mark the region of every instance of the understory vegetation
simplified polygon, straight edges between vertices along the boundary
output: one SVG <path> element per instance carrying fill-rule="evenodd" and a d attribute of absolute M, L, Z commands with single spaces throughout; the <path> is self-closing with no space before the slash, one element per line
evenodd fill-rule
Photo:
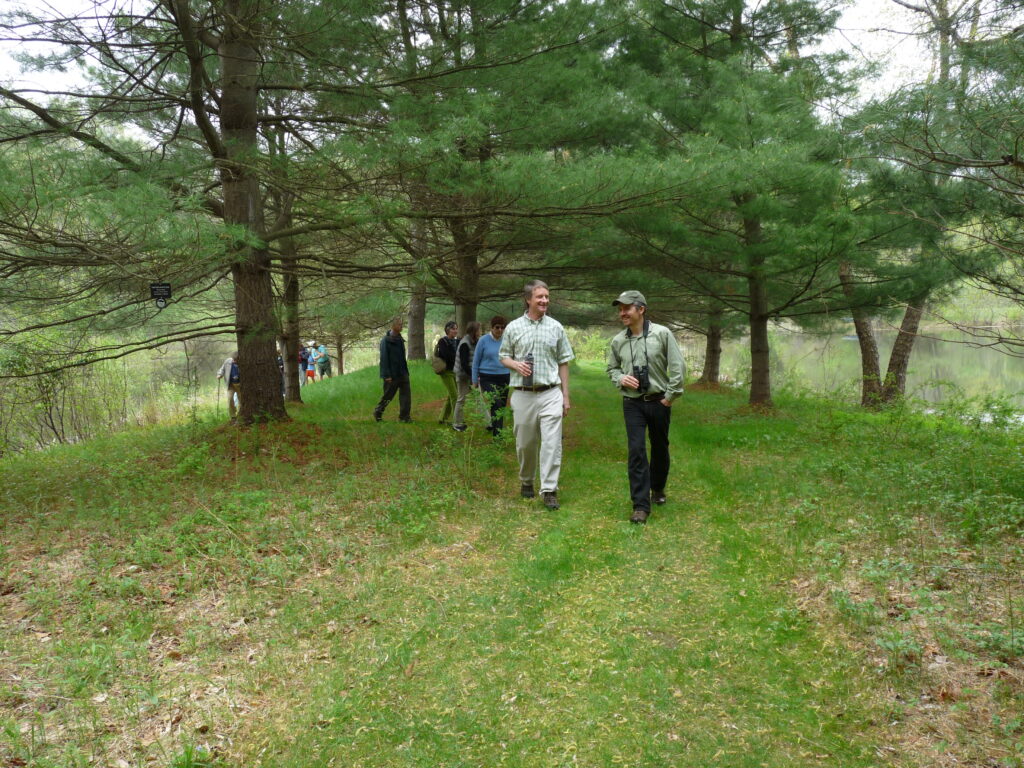
<path fill-rule="evenodd" d="M 79 766 L 611 766 L 1024 766 L 1024 650 L 1021 529 L 1024 524 L 1024 458 L 1017 428 L 897 406 L 877 412 L 782 393 L 770 414 L 745 406 L 746 392 L 693 388 L 674 406 L 669 501 L 645 526 L 630 526 L 621 408 L 598 363 L 581 363 L 572 371 L 573 408 L 567 419 L 559 513 L 519 499 L 513 444 L 489 439 L 476 410 L 464 435 L 436 424 L 442 389 L 425 362 L 412 364 L 415 424 L 398 424 L 395 404 L 379 425 L 370 416 L 380 385 L 373 367 L 306 387 L 290 421 L 238 431 L 202 411 L 188 424 L 151 427 L 2 460 L 0 473 L 0 765 L 39 768 Z"/>

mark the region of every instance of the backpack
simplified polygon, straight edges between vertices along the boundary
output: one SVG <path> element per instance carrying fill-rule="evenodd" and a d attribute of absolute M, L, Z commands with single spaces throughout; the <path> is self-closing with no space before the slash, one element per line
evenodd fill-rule
<path fill-rule="evenodd" d="M 440 356 L 439 352 L 441 348 L 441 344 L 447 343 L 444 336 L 437 342 L 431 361 L 431 366 L 436 375 L 442 375 L 447 369 L 447 362 L 444 358 Z"/>

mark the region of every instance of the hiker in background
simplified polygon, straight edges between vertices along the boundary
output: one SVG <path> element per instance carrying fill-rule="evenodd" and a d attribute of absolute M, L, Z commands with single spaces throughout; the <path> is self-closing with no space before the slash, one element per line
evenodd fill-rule
<path fill-rule="evenodd" d="M 305 386 L 307 375 L 309 353 L 306 347 L 300 344 L 298 354 L 298 370 L 299 386 Z"/>
<path fill-rule="evenodd" d="M 564 327 L 548 314 L 550 298 L 548 287 L 542 280 L 532 280 L 524 286 L 525 313 L 508 324 L 503 335 L 499 352 L 501 363 L 511 371 L 511 406 L 514 417 L 514 430 L 523 498 L 534 498 L 534 481 L 538 468 L 544 505 L 551 510 L 560 509 L 557 494 L 562 455 L 562 422 L 570 408 L 569 387 L 569 364 L 574 355 Z"/>
<path fill-rule="evenodd" d="M 507 404 L 510 372 L 500 361 L 499 352 L 501 341 L 507 322 L 505 317 L 498 315 L 490 319 L 490 331 L 477 344 L 472 370 L 472 384 L 478 386 L 490 405 L 490 422 L 487 429 L 496 438 L 503 427 L 503 412 Z"/>
<path fill-rule="evenodd" d="M 454 370 L 457 388 L 457 394 L 452 422 L 453 429 L 460 432 L 465 431 L 467 427 L 464 421 L 464 408 L 466 399 L 473 385 L 472 369 L 475 351 L 480 335 L 481 324 L 475 320 L 469 322 L 466 327 L 466 333 L 459 342 L 456 351 L 456 358 Z"/>
<path fill-rule="evenodd" d="M 319 362 L 319 358 L 320 354 L 318 350 L 317 342 L 313 340 L 308 341 L 309 347 L 309 359 L 312 366 L 313 374 L 312 380 L 316 381 L 317 366 Z"/>
<path fill-rule="evenodd" d="M 316 381 L 316 362 L 315 341 L 310 339 L 307 343 L 307 356 L 305 376 L 308 384 Z"/>
<path fill-rule="evenodd" d="M 620 321 L 626 328 L 611 339 L 608 349 L 606 370 L 610 378 L 621 391 L 628 446 L 628 474 L 633 511 L 630 521 L 639 524 L 646 523 L 651 511 L 651 503 L 661 505 L 666 503 L 665 488 L 670 467 L 669 436 L 672 402 L 683 393 L 685 364 L 676 339 L 668 328 L 653 323 L 648 319 L 646 298 L 638 291 L 624 291 L 612 304 L 617 307 Z M 648 462 L 647 439 L 649 434 L 651 457 Z"/>
<path fill-rule="evenodd" d="M 453 412 L 457 393 L 454 369 L 456 362 L 457 337 L 458 329 L 457 322 L 450 321 L 445 324 L 443 337 L 439 338 L 434 351 L 435 359 L 440 362 L 435 362 L 435 372 L 439 375 L 446 390 L 446 398 L 444 407 L 438 421 L 439 424 L 447 424 Z M 443 368 L 439 363 L 443 361 Z"/>
<path fill-rule="evenodd" d="M 320 344 L 317 349 L 317 370 L 320 380 L 332 377 L 331 359 L 326 344 Z"/>
<path fill-rule="evenodd" d="M 240 378 L 237 360 L 238 356 L 237 350 L 223 362 L 217 374 L 217 380 L 226 379 L 227 387 L 227 406 L 229 418 L 233 421 L 236 417 L 236 397 L 240 407 Z"/>
<path fill-rule="evenodd" d="M 383 413 L 397 392 L 399 396 L 399 421 L 405 423 L 411 422 L 411 391 L 405 344 L 401 333 L 404 323 L 402 316 L 396 316 L 392 321 L 390 329 L 381 340 L 379 347 L 380 357 L 379 372 L 383 385 L 383 396 L 373 410 L 374 421 L 382 422 Z"/>

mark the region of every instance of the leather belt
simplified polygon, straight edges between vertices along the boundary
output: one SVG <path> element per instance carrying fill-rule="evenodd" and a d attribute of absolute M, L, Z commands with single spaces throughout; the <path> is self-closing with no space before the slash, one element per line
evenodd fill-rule
<path fill-rule="evenodd" d="M 664 399 L 664 393 L 647 393 L 639 396 L 638 400 L 639 399 L 645 402 L 659 402 Z"/>
<path fill-rule="evenodd" d="M 549 384 L 551 385 L 535 386 L 531 387 L 519 386 L 511 387 L 515 390 L 529 392 L 534 392 L 534 393 L 546 391 L 559 386 L 559 384 Z"/>

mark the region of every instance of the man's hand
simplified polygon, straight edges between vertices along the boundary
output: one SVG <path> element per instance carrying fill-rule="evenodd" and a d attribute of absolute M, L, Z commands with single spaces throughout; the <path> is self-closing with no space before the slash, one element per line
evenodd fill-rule
<path fill-rule="evenodd" d="M 636 377 L 629 375 L 625 375 L 621 377 L 619 382 L 620 386 L 630 389 L 637 390 L 639 387 L 640 382 Z"/>
<path fill-rule="evenodd" d="M 569 396 L 567 392 L 563 392 L 563 417 L 567 415 L 571 407 L 570 400 Z"/>
<path fill-rule="evenodd" d="M 392 380 L 392 378 L 388 377 L 389 378 L 384 378 L 383 380 L 385 383 L 390 384 Z"/>
<path fill-rule="evenodd" d="M 513 361 L 513 369 L 524 377 L 529 377 L 532 373 L 532 366 L 526 361 Z"/>
<path fill-rule="evenodd" d="M 665 407 L 671 408 L 672 406 L 672 402 L 666 399 L 663 399 L 659 402 Z"/>

